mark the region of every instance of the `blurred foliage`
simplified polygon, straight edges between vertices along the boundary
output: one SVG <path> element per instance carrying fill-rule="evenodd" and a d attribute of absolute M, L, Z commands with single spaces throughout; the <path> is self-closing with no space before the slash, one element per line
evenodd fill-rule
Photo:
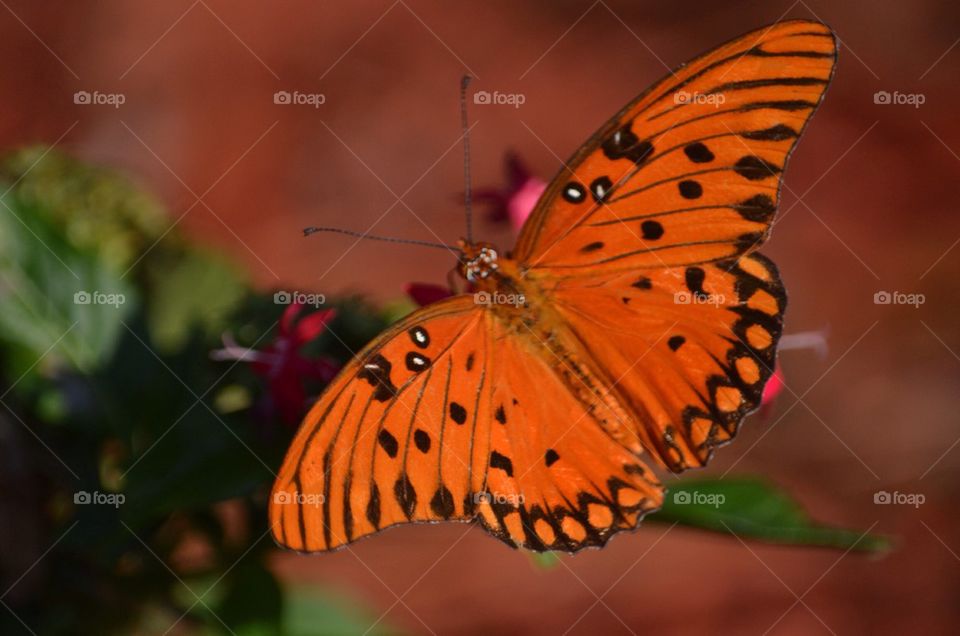
<path fill-rule="evenodd" d="M 261 352 L 279 336 L 278 323 L 286 307 L 275 304 L 272 293 L 253 290 L 243 273 L 222 256 L 186 242 L 158 203 L 124 177 L 42 148 L 28 148 L 0 158 L 0 399 L 0 479 L 4 485 L 0 508 L 3 601 L 11 611 L 0 611 L 0 633 L 74 634 L 161 633 L 234 634 L 329 634 L 364 631 L 371 624 L 370 613 L 325 590 L 281 586 L 267 565 L 274 549 L 266 528 L 266 506 L 271 480 L 295 429 L 278 418 L 277 398 L 262 369 L 228 356 L 212 360 L 213 350 L 250 347 Z M 685 482 L 681 487 L 728 497 L 724 507 L 666 505 L 659 519 L 739 536 L 804 545 L 849 546 L 859 534 L 813 525 L 787 496 L 757 481 Z M 331 302 L 338 312 L 329 330 L 305 345 L 299 355 L 340 365 L 387 324 L 412 308 L 405 300 L 378 311 L 358 297 Z M 306 395 L 315 397 L 323 387 L 303 380 Z M 549 554 L 536 561 L 544 568 L 557 561 Z M 858 548 L 877 549 L 869 541 Z"/>
<path fill-rule="evenodd" d="M 724 479 L 687 479 L 670 488 L 661 510 L 651 516 L 649 520 L 667 523 L 676 523 L 697 528 L 734 534 L 742 539 L 757 539 L 765 542 L 822 547 L 865 552 L 881 552 L 890 549 L 890 541 L 884 537 L 815 523 L 794 500 L 782 491 L 761 480 L 750 478 L 729 477 Z"/>
<path fill-rule="evenodd" d="M 4 589 L 13 586 L 4 600 L 15 613 L 0 611 L 0 634 L 26 633 L 20 618 L 37 634 L 165 633 L 175 622 L 180 633 L 290 634 L 339 633 L 341 626 L 358 624 L 357 615 L 313 591 L 285 592 L 266 565 L 274 549 L 266 527 L 265 507 L 272 476 L 294 431 L 264 407 L 262 380 L 245 363 L 212 361 L 210 355 L 227 329 L 244 346 L 271 342 L 283 307 L 252 289 L 241 271 L 220 255 L 187 243 L 155 200 L 116 173 L 86 165 L 59 153 L 33 147 L 0 158 L 0 285 L 0 368 L 4 409 L 0 416 L 0 476 L 5 486 L 0 502 L 0 523 L 6 531 L 0 549 Z M 319 339 L 311 348 L 341 362 L 385 325 L 375 311 L 357 298 L 341 302 L 346 344 Z M 83 504 L 86 495 L 102 503 Z"/>

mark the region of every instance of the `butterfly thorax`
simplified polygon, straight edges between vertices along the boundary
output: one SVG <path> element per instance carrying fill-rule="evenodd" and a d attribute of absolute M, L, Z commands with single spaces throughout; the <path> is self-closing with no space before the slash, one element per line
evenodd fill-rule
<path fill-rule="evenodd" d="M 473 243 L 462 240 L 457 243 L 463 253 L 463 257 L 458 268 L 459 274 L 470 283 L 475 284 L 489 277 L 499 269 L 499 251 L 491 244 L 483 242 L 479 243 Z"/>
<path fill-rule="evenodd" d="M 477 303 L 488 306 L 498 314 L 511 320 L 518 319 L 524 314 L 530 317 L 537 313 L 537 288 L 525 280 L 518 263 L 514 260 L 506 257 L 501 257 L 498 249 L 490 243 L 470 243 L 459 241 L 463 255 L 457 271 L 467 282 L 473 291 Z"/>

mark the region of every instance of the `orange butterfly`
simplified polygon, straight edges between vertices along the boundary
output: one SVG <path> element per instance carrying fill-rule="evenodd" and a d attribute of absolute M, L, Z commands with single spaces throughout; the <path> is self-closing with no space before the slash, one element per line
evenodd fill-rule
<path fill-rule="evenodd" d="M 731 440 L 744 416 L 756 408 L 774 362 L 787 297 L 774 264 L 754 251 L 766 238 L 777 207 L 781 172 L 800 134 L 822 98 L 834 70 L 836 43 L 828 27 L 812 21 L 789 21 L 744 35 L 681 67 L 627 105 L 584 144 L 552 182 L 524 226 L 513 254 L 504 255 L 487 243 L 459 242 L 464 257 L 458 271 L 479 293 L 454 296 L 414 312 L 378 336 L 335 379 L 308 414 L 285 459 L 271 497 L 270 522 L 277 543 L 306 553 L 330 550 L 399 523 L 474 519 L 507 544 L 538 551 L 599 546 L 661 505 L 665 489 L 640 459 L 647 452 L 654 462 L 675 472 L 707 464 L 715 448 Z"/>

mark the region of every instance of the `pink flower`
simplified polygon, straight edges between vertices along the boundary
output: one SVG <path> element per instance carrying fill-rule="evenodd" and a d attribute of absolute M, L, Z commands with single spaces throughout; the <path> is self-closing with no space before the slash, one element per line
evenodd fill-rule
<path fill-rule="evenodd" d="M 266 410 L 277 415 L 285 424 L 297 424 L 301 419 L 307 405 L 307 394 L 304 384 L 304 380 L 314 380 L 326 385 L 334 376 L 340 366 L 328 357 L 308 358 L 301 354 L 302 347 L 322 334 L 336 313 L 333 309 L 318 311 L 297 320 L 305 305 L 295 303 L 288 306 L 280 320 L 277 335 L 269 345 L 260 351 L 239 347 L 228 334 L 223 337 L 224 348 L 211 353 L 214 360 L 237 360 L 249 362 L 253 371 L 264 379 L 267 385 Z"/>
<path fill-rule="evenodd" d="M 779 347 L 780 351 L 799 350 L 806 349 L 815 351 L 822 359 L 827 353 L 827 338 L 828 330 L 825 328 L 820 330 L 795 333 L 786 335 L 781 338 Z M 761 399 L 761 412 L 762 416 L 768 416 L 775 401 L 786 387 L 782 368 L 778 360 L 775 366 L 774 371 L 764 387 Z"/>
<path fill-rule="evenodd" d="M 547 186 L 547 183 L 535 177 L 530 177 L 510 198 L 507 204 L 510 223 L 516 230 L 520 230 L 528 217 L 532 212 Z"/>
<path fill-rule="evenodd" d="M 496 222 L 508 221 L 514 229 L 519 230 L 534 208 L 539 198 L 547 187 L 547 183 L 530 172 L 516 153 L 509 153 L 505 159 L 507 186 L 501 189 L 493 188 L 480 190 L 475 193 L 476 200 L 491 206 L 490 219 Z"/>
<path fill-rule="evenodd" d="M 408 296 L 416 303 L 421 306 L 425 306 L 454 295 L 452 291 L 444 286 L 428 283 L 407 283 L 405 290 Z"/>
<path fill-rule="evenodd" d="M 769 408 L 783 390 L 784 386 L 782 368 L 778 361 L 775 366 L 774 372 L 768 380 L 763 389 L 761 400 L 761 408 Z"/>

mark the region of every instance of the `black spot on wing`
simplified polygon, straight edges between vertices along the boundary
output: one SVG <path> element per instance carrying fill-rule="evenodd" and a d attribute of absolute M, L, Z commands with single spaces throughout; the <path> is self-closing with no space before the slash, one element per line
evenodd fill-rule
<path fill-rule="evenodd" d="M 392 458 L 396 458 L 399 446 L 397 440 L 390 432 L 385 429 L 382 429 L 378 435 L 378 442 L 385 452 Z"/>
<path fill-rule="evenodd" d="M 428 433 L 418 428 L 414 433 L 414 441 L 417 448 L 423 453 L 429 452 L 431 445 L 431 439 Z"/>
<path fill-rule="evenodd" d="M 423 350 L 428 347 L 430 343 L 430 337 L 428 332 L 421 326 L 414 326 L 408 330 L 408 334 L 415 345 Z"/>
<path fill-rule="evenodd" d="M 417 495 L 412 483 L 406 473 L 403 473 L 396 481 L 394 485 L 394 494 L 397 501 L 404 513 L 407 519 L 411 519 L 415 510 L 417 501 Z"/>
<path fill-rule="evenodd" d="M 690 200 L 700 198 L 703 193 L 703 188 L 701 184 L 694 180 L 683 180 L 678 183 L 678 189 L 681 196 L 685 199 Z"/>
<path fill-rule="evenodd" d="M 590 183 L 590 191 L 595 201 L 599 203 L 605 201 L 613 185 L 612 181 L 609 177 L 604 175 L 597 178 Z"/>
<path fill-rule="evenodd" d="M 501 424 L 506 424 L 507 420 L 503 404 L 500 404 L 495 413 L 495 419 Z"/>
<path fill-rule="evenodd" d="M 694 294 L 701 295 L 705 295 L 706 293 L 703 287 L 706 275 L 704 270 L 699 267 L 688 267 L 685 271 L 685 283 L 689 291 Z"/>
<path fill-rule="evenodd" d="M 669 338 L 668 343 L 669 348 L 673 351 L 677 351 L 685 342 L 685 337 L 677 335 Z"/>
<path fill-rule="evenodd" d="M 407 369 L 415 373 L 419 373 L 429 368 L 431 362 L 430 358 L 413 351 L 406 353 L 405 362 Z"/>
<path fill-rule="evenodd" d="M 445 486 L 441 484 L 431 499 L 430 505 L 433 513 L 445 519 L 449 519 L 453 514 L 455 510 L 452 493 Z"/>
<path fill-rule="evenodd" d="M 656 240 L 662 237 L 664 233 L 664 229 L 661 223 L 656 221 L 648 220 L 642 223 L 641 226 L 642 236 L 644 240 Z"/>
<path fill-rule="evenodd" d="M 489 464 L 491 468 L 503 470 L 509 477 L 513 477 L 513 470 L 512 461 L 507 457 L 494 450 L 490 456 L 490 460 Z"/>
<path fill-rule="evenodd" d="M 563 199 L 570 203 L 579 203 L 585 200 L 586 196 L 586 192 L 584 188 L 581 184 L 574 182 L 570 182 L 563 187 L 561 195 Z"/>
<path fill-rule="evenodd" d="M 776 211 L 776 205 L 772 198 L 765 194 L 758 194 L 732 207 L 745 219 L 754 222 L 769 222 L 772 218 Z"/>
<path fill-rule="evenodd" d="M 758 181 L 773 176 L 781 172 L 781 168 L 755 155 L 747 155 L 738 160 L 734 167 L 734 171 L 739 175 L 751 181 Z"/>
<path fill-rule="evenodd" d="M 781 141 L 798 137 L 798 133 L 791 127 L 781 123 L 769 128 L 761 130 L 744 132 L 740 134 L 743 137 L 751 140 L 766 141 Z"/>
<path fill-rule="evenodd" d="M 375 528 L 379 528 L 380 519 L 381 517 L 380 494 L 377 484 L 375 482 L 371 484 L 370 496 L 366 510 L 366 516 L 368 520 Z"/>
<path fill-rule="evenodd" d="M 648 140 L 640 141 L 636 134 L 632 131 L 631 123 L 627 123 L 617 130 L 602 143 L 601 148 L 605 156 L 610 160 L 627 159 L 639 165 L 645 162 L 653 152 L 654 147 Z"/>
<path fill-rule="evenodd" d="M 559 460 L 559 456 L 557 452 L 553 449 L 548 449 L 545 455 L 545 462 L 547 467 L 549 467 L 557 461 Z"/>
<path fill-rule="evenodd" d="M 696 142 L 685 146 L 684 151 L 685 155 L 694 163 L 707 163 L 715 159 L 714 155 L 704 143 L 700 142 Z"/>
<path fill-rule="evenodd" d="M 451 418 L 456 424 L 461 425 L 465 424 L 467 417 L 467 411 L 463 406 L 456 402 L 450 402 L 449 407 L 449 413 Z"/>
<path fill-rule="evenodd" d="M 398 390 L 391 380 L 390 376 L 392 365 L 382 354 L 378 353 L 372 356 L 364 363 L 362 368 L 357 377 L 368 382 L 375 390 L 373 395 L 373 399 L 382 402 L 389 400 L 397 394 Z"/>

